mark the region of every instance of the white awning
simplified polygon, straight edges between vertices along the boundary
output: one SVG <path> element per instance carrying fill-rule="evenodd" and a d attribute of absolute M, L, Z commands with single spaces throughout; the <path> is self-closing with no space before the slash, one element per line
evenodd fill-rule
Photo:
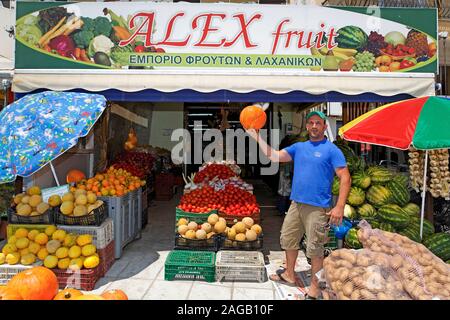
<path fill-rule="evenodd" d="M 12 78 L 14 66 L 14 62 L 0 55 L 0 77 L 3 78 Z"/>
<path fill-rule="evenodd" d="M 415 97 L 429 95 L 435 95 L 435 78 L 433 73 L 374 73 L 318 72 L 300 73 L 278 72 L 259 72 L 230 74 L 220 71 L 205 70 L 198 73 L 185 73 L 166 71 L 153 72 L 149 70 L 121 70 L 117 71 L 97 70 L 15 70 L 13 81 L 13 91 L 21 93 L 29 92 L 38 89 L 46 89 L 60 91 L 75 89 L 83 89 L 93 92 L 116 89 L 126 92 L 134 92 L 149 89 L 158 90 L 167 93 L 174 92 L 185 89 L 191 89 L 203 93 L 213 92 L 219 90 L 228 90 L 239 93 L 246 93 L 259 90 L 280 94 L 296 91 L 301 91 L 316 95 L 322 94 L 333 91 L 348 95 L 355 95 L 367 93 L 372 93 L 383 96 L 392 96 L 400 94 L 408 94 Z"/>

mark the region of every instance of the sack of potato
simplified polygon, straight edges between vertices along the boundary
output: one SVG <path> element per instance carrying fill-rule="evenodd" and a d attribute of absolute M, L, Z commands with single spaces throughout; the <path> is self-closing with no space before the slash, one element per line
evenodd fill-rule
<path fill-rule="evenodd" d="M 436 256 L 427 248 L 424 245 L 411 240 L 407 237 L 398 234 L 376 229 L 372 229 L 367 222 L 361 221 L 358 233 L 358 238 L 365 249 L 369 249 L 373 252 L 384 253 L 390 256 L 390 261 L 391 267 L 396 273 L 401 281 L 406 292 L 410 295 L 412 299 L 424 300 L 435 299 L 450 299 L 450 266 Z"/>
<path fill-rule="evenodd" d="M 324 299 L 355 300 L 410 300 L 410 299 L 395 271 L 391 268 L 390 261 L 390 256 L 382 253 L 378 253 L 365 249 L 356 250 L 352 249 L 340 249 L 332 252 L 324 261 L 324 277 L 330 290 L 325 290 Z"/>

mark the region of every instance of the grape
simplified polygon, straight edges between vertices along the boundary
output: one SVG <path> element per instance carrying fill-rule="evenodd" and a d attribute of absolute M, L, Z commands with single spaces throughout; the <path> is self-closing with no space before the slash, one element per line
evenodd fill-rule
<path fill-rule="evenodd" d="M 368 51 L 372 53 L 376 56 L 382 55 L 383 54 L 379 51 L 387 46 L 387 44 L 384 40 L 384 36 L 374 31 L 371 31 L 369 37 L 368 36 L 368 41 L 366 45 L 362 50 L 362 52 L 364 51 Z"/>
<path fill-rule="evenodd" d="M 375 60 L 375 56 L 370 51 L 365 51 L 361 53 L 357 53 L 355 56 L 356 62 L 353 67 L 353 71 L 362 72 L 369 72 L 376 68 Z"/>

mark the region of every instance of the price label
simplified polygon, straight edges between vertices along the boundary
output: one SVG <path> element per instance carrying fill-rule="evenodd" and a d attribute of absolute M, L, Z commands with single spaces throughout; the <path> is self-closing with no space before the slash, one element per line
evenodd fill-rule
<path fill-rule="evenodd" d="M 61 186 L 43 189 L 42 190 L 42 196 L 43 202 L 44 202 L 48 203 L 48 199 L 53 195 L 58 195 L 61 197 L 66 193 L 70 192 L 69 191 L 69 184 L 67 184 Z"/>

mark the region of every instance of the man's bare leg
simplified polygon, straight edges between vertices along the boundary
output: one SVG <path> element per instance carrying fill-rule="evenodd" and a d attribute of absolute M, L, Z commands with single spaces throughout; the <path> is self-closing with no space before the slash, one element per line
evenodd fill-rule
<path fill-rule="evenodd" d="M 288 249 L 290 250 L 285 250 L 286 258 L 286 270 L 282 277 L 286 278 L 290 282 L 292 283 L 298 281 L 296 280 L 295 269 L 295 265 L 297 260 L 298 254 L 298 250 L 296 249 Z"/>
<path fill-rule="evenodd" d="M 321 292 L 320 288 L 319 287 L 319 283 L 318 279 L 315 275 L 317 272 L 321 270 L 323 266 L 323 262 L 324 258 L 322 257 L 312 257 L 311 260 L 311 285 L 308 292 L 308 295 L 315 298 L 319 296 Z"/>

